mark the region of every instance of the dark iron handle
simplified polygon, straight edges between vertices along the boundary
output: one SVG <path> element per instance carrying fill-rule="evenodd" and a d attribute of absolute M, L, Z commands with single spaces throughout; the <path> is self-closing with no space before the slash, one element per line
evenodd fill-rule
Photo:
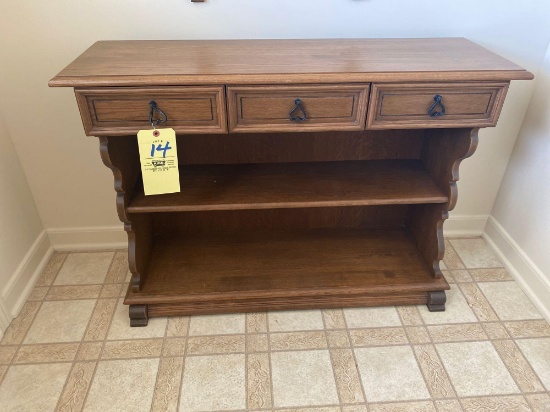
<path fill-rule="evenodd" d="M 302 102 L 300 98 L 296 98 L 294 104 L 295 102 L 295 107 L 290 111 L 289 116 L 290 121 L 305 121 L 307 117 L 307 114 L 304 109 L 302 105 Z M 300 112 L 301 110 L 302 116 L 300 116 L 296 114 L 299 110 Z"/>
<path fill-rule="evenodd" d="M 429 116 L 432 117 L 439 117 L 445 115 L 446 108 L 442 102 L 442 96 L 440 95 L 435 95 L 434 98 L 434 102 L 430 107 L 428 111 Z M 439 111 L 435 111 L 435 110 L 438 105 L 440 106 L 441 110 Z"/>
<path fill-rule="evenodd" d="M 165 123 L 167 121 L 167 117 L 166 115 L 162 110 L 158 108 L 157 103 L 153 100 L 149 102 L 150 110 L 149 117 L 149 121 L 153 127 L 161 123 Z M 156 112 L 162 117 L 153 121 L 154 113 Z"/>

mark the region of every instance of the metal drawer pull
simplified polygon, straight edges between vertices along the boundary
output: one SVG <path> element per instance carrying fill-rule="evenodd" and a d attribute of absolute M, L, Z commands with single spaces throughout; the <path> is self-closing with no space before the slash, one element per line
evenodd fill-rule
<path fill-rule="evenodd" d="M 434 102 L 431 106 L 428 111 L 429 116 L 432 117 L 437 117 L 445 115 L 445 110 L 446 110 L 444 105 L 442 102 L 442 96 L 440 95 L 435 95 L 434 98 Z M 441 108 L 441 111 L 434 111 L 438 104 Z"/>
<path fill-rule="evenodd" d="M 307 117 L 307 115 L 302 105 L 302 102 L 300 98 L 297 98 L 294 103 L 295 103 L 295 107 L 290 111 L 289 116 L 290 121 L 305 121 Z M 303 116 L 295 115 L 298 110 L 302 112 Z"/>
<path fill-rule="evenodd" d="M 149 121 L 154 129 L 157 124 L 164 123 L 167 121 L 167 117 L 165 113 L 160 109 L 158 108 L 157 103 L 153 100 L 149 102 L 150 110 L 149 117 Z M 159 119 L 153 120 L 154 112 L 156 111 L 162 117 Z"/>

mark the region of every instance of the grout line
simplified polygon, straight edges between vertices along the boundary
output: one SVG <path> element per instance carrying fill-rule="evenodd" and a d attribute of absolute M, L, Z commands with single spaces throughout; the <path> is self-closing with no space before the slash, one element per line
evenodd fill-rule
<path fill-rule="evenodd" d="M 330 345 L 326 325 L 324 314 L 323 310 L 319 310 L 323 326 L 323 334 L 325 338 L 326 347 L 329 357 L 330 366 L 334 380 L 335 388 L 337 394 L 339 405 L 342 405 L 342 398 L 340 393 L 340 389 L 338 383 L 338 379 L 333 363 L 333 354 Z"/>

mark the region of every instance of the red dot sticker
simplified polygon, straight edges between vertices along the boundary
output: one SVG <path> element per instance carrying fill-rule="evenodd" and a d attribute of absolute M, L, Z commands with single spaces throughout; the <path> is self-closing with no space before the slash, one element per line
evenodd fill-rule
<path fill-rule="evenodd" d="M 160 134 L 161 133 L 157 130 L 154 130 L 153 135 L 154 137 L 158 137 Z"/>

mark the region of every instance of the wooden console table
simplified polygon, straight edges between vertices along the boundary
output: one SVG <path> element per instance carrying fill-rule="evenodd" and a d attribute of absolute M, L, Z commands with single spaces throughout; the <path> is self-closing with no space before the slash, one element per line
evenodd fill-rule
<path fill-rule="evenodd" d="M 126 298 L 132 326 L 147 326 L 148 317 L 156 316 L 308 308 L 425 304 L 432 310 L 444 310 L 447 284 L 438 265 L 444 254 L 442 224 L 457 201 L 458 166 L 476 149 L 478 128 L 496 125 L 510 80 L 533 79 L 527 71 L 466 39 L 440 39 L 187 41 L 105 41 L 96 43 L 49 82 L 50 86 L 74 87 L 86 134 L 99 137 L 102 161 L 114 172 L 117 212 L 129 237 L 129 263 L 132 277 Z M 168 116 L 164 126 L 176 129 L 181 187 L 180 193 L 144 197 L 136 136 L 137 131 L 151 128 L 148 120 L 151 100 Z"/>

